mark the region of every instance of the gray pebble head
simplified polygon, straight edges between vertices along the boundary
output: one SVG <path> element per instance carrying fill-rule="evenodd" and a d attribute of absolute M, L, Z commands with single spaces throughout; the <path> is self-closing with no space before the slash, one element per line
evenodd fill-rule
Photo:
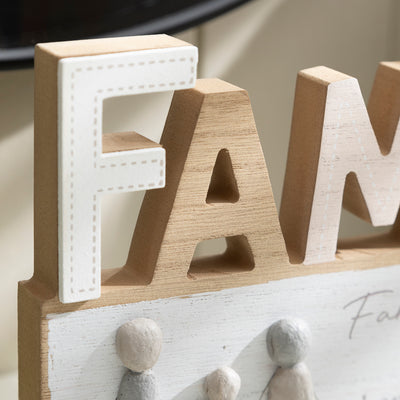
<path fill-rule="evenodd" d="M 156 363 L 160 354 L 162 346 L 162 332 L 156 322 L 150 319 L 143 318 L 139 318 L 124 324 L 117 330 L 116 341 L 117 352 L 124 366 L 135 372 L 143 372 L 153 367 Z"/>
<path fill-rule="evenodd" d="M 311 343 L 311 332 L 306 322 L 300 319 L 292 318 L 281 319 L 270 326 L 267 333 L 267 347 L 269 355 L 274 362 L 279 366 L 283 368 L 288 368 L 292 367 L 296 364 L 302 362 L 306 356 Z"/>

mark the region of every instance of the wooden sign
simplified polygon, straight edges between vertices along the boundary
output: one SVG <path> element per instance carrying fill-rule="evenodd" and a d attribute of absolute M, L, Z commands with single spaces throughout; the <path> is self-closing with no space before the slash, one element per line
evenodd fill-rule
<path fill-rule="evenodd" d="M 397 371 L 400 306 L 400 254 L 396 228 L 385 236 L 336 244 L 342 195 L 346 207 L 377 225 L 394 223 L 399 203 L 396 133 L 399 118 L 400 82 L 399 63 L 383 63 L 379 68 L 369 107 L 371 125 L 355 78 L 319 66 L 299 73 L 285 186 L 279 221 L 247 91 L 217 79 L 196 80 L 197 48 L 165 35 L 140 37 L 43 44 L 35 50 L 35 276 L 19 285 L 19 396 L 21 400 L 99 399 L 104 400 L 133 398 L 166 400 L 207 399 L 245 399 L 294 400 L 337 399 L 380 400 L 400 397 L 400 382 Z M 163 91 L 175 91 L 160 143 L 154 143 L 138 133 L 102 132 L 102 104 L 106 98 Z M 147 190 L 124 267 L 101 271 L 100 234 L 100 206 L 103 193 Z M 198 242 L 224 237 L 227 245 L 225 253 L 210 257 L 193 257 Z M 299 339 L 288 352 L 284 331 Z M 291 392 L 280 393 L 281 381 Z"/>

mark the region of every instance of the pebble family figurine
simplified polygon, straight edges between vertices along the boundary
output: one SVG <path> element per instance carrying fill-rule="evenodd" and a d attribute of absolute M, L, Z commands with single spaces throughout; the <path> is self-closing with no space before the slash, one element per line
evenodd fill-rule
<path fill-rule="evenodd" d="M 269 355 L 278 367 L 268 384 L 263 394 L 267 393 L 267 400 L 317 400 L 314 391 L 310 372 L 303 361 L 305 358 L 310 345 L 311 334 L 307 324 L 303 320 L 297 319 L 281 319 L 269 327 L 267 334 L 267 347 Z"/>
<path fill-rule="evenodd" d="M 124 366 L 128 369 L 121 380 L 117 400 L 156 400 L 157 396 L 157 388 L 156 379 L 151 370 L 158 360 L 162 346 L 162 333 L 160 328 L 153 320 L 144 318 L 138 318 L 123 325 L 118 329 L 116 339 L 117 352 Z"/>
<path fill-rule="evenodd" d="M 241 384 L 241 380 L 239 375 L 230 367 L 224 366 L 214 371 L 206 377 L 205 384 L 205 389 L 209 400 L 235 400 L 239 392 Z"/>

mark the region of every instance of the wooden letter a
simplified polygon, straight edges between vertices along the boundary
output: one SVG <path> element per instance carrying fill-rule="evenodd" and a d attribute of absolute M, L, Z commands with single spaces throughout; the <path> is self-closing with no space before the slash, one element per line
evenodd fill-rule
<path fill-rule="evenodd" d="M 220 80 L 198 80 L 195 88 L 175 92 L 161 141 L 166 151 L 166 189 L 150 191 L 146 193 L 133 238 L 125 272 L 134 274 L 136 282 L 144 284 L 160 282 L 164 285 L 173 284 L 183 280 L 203 278 L 205 282 L 216 277 L 230 281 L 226 286 L 234 286 L 236 280 L 241 284 L 267 281 L 268 273 L 279 265 L 287 264 L 287 255 L 279 224 L 271 187 L 251 108 L 250 100 L 246 91 Z M 199 241 L 224 237 L 227 241 L 227 251 L 223 256 L 207 258 L 203 263 L 192 263 L 194 251 Z M 232 168 L 215 178 L 216 159 L 218 168 Z M 242 279 L 235 280 L 239 272 Z M 224 193 L 225 187 L 230 193 Z"/>

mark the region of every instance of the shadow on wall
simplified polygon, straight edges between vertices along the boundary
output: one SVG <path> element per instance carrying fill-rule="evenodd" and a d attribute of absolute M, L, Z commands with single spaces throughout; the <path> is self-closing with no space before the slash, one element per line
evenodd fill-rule
<path fill-rule="evenodd" d="M 1 159 L 0 166 L 4 173 L 0 175 L 0 180 L 2 211 L 0 211 L 2 228 L 12 223 L 27 208 L 31 207 L 32 199 L 32 187 L 26 183 L 32 183 L 33 171 L 33 70 L 0 72 L 0 86 L 2 95 L 0 99 L 0 151 Z"/>
<path fill-rule="evenodd" d="M 17 326 L 16 315 L 17 281 L 31 277 L 33 270 L 33 70 L 21 70 L 19 71 L 0 71 L 0 200 L 1 204 L 0 215 L 0 253 L 2 257 L 1 271 L 0 302 L 8 305 L 1 310 L 2 327 L 0 329 L 0 373 L 17 368 Z"/>
<path fill-rule="evenodd" d="M 0 103 L 0 119 L 1 123 L 0 134 L 0 144 L 8 137 L 21 131 L 27 125 L 32 125 L 33 119 L 33 98 L 34 74 L 32 69 L 20 71 L 1 71 L 0 76 L 0 86 L 1 90 Z"/>
<path fill-rule="evenodd" d="M 109 359 L 112 364 L 118 366 L 107 378 L 109 387 L 113 387 L 113 393 L 112 400 L 116 399 L 118 393 L 118 389 L 122 378 L 126 370 L 126 369 L 121 363 L 116 353 L 115 338 L 115 332 L 111 332 L 96 348 L 95 351 L 92 352 L 85 365 L 81 366 L 83 371 L 91 369 L 94 365 L 100 365 L 102 361 L 105 358 Z M 81 381 L 76 384 L 77 387 L 86 388 L 83 390 L 87 390 L 87 398 L 100 398 L 103 392 L 102 388 L 95 384 L 89 385 L 85 374 L 80 374 Z"/>
<path fill-rule="evenodd" d="M 272 362 L 267 354 L 266 339 L 266 330 L 264 330 L 254 338 L 240 353 L 231 366 L 233 370 L 237 372 L 241 379 L 241 388 L 239 394 L 239 398 L 258 399 L 261 395 L 274 372 L 276 367 Z M 204 390 L 204 378 L 195 382 L 172 399 L 175 400 L 208 400 Z M 250 373 L 255 369 L 262 372 L 256 377 Z M 247 368 L 250 364 L 253 368 Z"/>

